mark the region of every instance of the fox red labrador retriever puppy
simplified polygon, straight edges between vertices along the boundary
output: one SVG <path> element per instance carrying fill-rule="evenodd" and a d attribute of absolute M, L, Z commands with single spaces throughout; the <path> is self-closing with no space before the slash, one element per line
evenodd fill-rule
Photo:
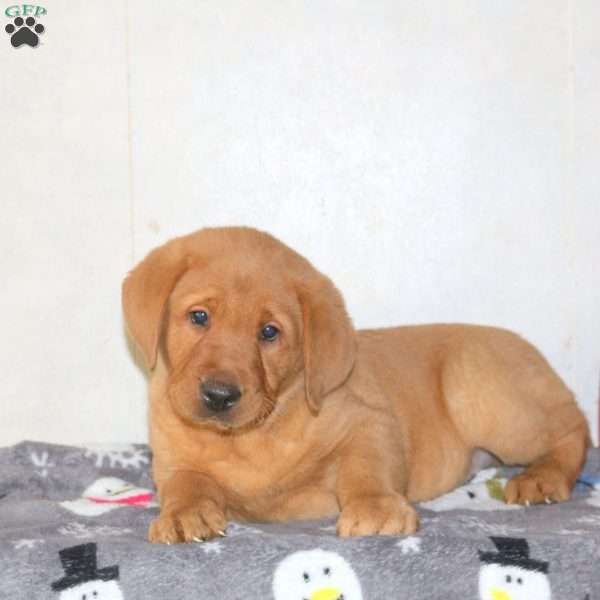
<path fill-rule="evenodd" d="M 228 520 L 281 520 L 314 518 L 339 514 L 337 529 L 341 536 L 412 533 L 418 528 L 418 516 L 411 502 L 429 499 L 450 490 L 466 479 L 475 449 L 484 449 L 505 463 L 528 465 L 524 472 L 511 480 L 505 490 L 506 502 L 525 504 L 567 500 L 583 463 L 589 440 L 587 423 L 566 386 L 536 349 L 512 332 L 489 327 L 461 325 L 433 325 L 354 331 L 338 289 L 303 257 L 269 235 L 249 228 L 210 228 L 171 241 L 150 253 L 127 277 L 122 290 L 126 323 L 150 370 L 151 445 L 154 453 L 153 473 L 161 501 L 161 514 L 150 526 L 149 537 L 152 542 L 189 542 L 224 534 Z"/>

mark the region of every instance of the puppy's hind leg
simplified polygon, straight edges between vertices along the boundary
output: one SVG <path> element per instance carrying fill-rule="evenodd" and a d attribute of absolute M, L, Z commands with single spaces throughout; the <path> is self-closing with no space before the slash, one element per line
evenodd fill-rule
<path fill-rule="evenodd" d="M 509 504 L 516 503 L 526 505 L 547 502 L 561 502 L 569 499 L 571 491 L 583 465 L 590 438 L 587 424 L 572 395 L 560 381 L 562 389 L 559 393 L 540 398 L 531 393 L 520 400 L 521 416 L 510 424 L 505 422 L 502 428 L 506 433 L 505 439 L 499 441 L 496 436 L 491 436 L 487 448 L 507 464 L 528 465 L 524 471 L 509 481 L 505 489 L 505 499 Z M 517 402 L 519 398 L 518 393 L 514 397 Z"/>
<path fill-rule="evenodd" d="M 450 411 L 459 430 L 468 444 L 491 452 L 506 464 L 528 466 L 525 470 L 510 481 L 505 488 L 505 498 L 508 503 L 529 504 L 567 500 L 583 465 L 590 440 L 588 425 L 571 392 L 537 350 L 517 336 L 508 332 L 498 331 L 495 344 L 478 345 L 476 355 L 470 352 L 463 353 L 458 364 L 450 365 L 444 376 Z"/>
<path fill-rule="evenodd" d="M 526 469 L 508 482 L 504 494 L 507 503 L 530 504 L 567 501 L 583 465 L 590 440 L 588 427 L 585 418 L 575 403 L 567 389 L 567 401 L 553 403 L 548 397 L 542 402 L 535 398 L 522 398 L 520 402 L 517 394 L 503 400 L 509 405 L 514 402 L 512 409 L 499 411 L 494 420 L 494 427 L 488 430 L 487 440 L 481 440 L 481 446 L 499 458 L 503 463 L 511 465 L 527 465 Z"/>
<path fill-rule="evenodd" d="M 558 502 L 568 500 L 572 489 L 584 463 L 586 450 L 589 444 L 589 436 L 586 424 L 581 424 L 575 428 L 565 433 L 548 452 L 533 460 L 529 466 L 520 474 L 511 479 L 506 486 L 504 494 L 507 503 L 528 504 Z"/>

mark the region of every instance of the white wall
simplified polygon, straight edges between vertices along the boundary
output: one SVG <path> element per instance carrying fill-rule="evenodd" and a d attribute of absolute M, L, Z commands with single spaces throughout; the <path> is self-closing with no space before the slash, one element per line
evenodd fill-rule
<path fill-rule="evenodd" d="M 428 1 L 266 1 L 94 2 L 47 0 L 41 46 L 14 49 L 0 31 L 0 170 L 0 254 L 2 334 L 0 345 L 0 446 L 25 438 L 67 443 L 145 440 L 145 378 L 134 364 L 123 333 L 119 294 L 123 274 L 151 248 L 172 236 L 215 224 L 248 224 L 267 229 L 301 251 L 340 285 L 358 327 L 434 321 L 480 322 L 510 327 L 536 343 L 575 391 L 596 430 L 600 349 L 600 35 L 600 4 L 594 0 Z"/>

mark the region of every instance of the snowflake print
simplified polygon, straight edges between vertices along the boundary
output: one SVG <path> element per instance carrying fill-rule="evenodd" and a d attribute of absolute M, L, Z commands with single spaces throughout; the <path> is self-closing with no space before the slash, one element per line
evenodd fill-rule
<path fill-rule="evenodd" d="M 400 549 L 402 554 L 416 553 L 420 553 L 421 549 L 421 538 L 412 536 L 409 536 L 399 541 L 396 545 Z"/>
<path fill-rule="evenodd" d="M 37 467 L 36 473 L 45 479 L 48 475 L 48 469 L 56 466 L 55 464 L 49 461 L 49 455 L 47 451 L 43 451 L 39 453 L 31 450 L 30 457 L 31 461 L 34 466 Z"/>
<path fill-rule="evenodd" d="M 221 542 L 216 541 L 210 542 L 204 542 L 199 545 L 206 554 L 220 554 L 222 550 Z"/>
<path fill-rule="evenodd" d="M 149 458 L 148 453 L 145 449 L 137 448 L 133 445 L 99 445 L 95 446 L 88 446 L 84 456 L 87 458 L 95 458 L 95 467 L 102 468 L 107 461 L 109 468 L 140 469 L 149 463 Z"/>

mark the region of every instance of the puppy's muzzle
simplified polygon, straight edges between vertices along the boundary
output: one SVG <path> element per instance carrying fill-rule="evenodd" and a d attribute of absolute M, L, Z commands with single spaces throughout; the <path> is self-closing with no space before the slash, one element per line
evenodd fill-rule
<path fill-rule="evenodd" d="M 224 412 L 230 410 L 241 398 L 241 389 L 236 385 L 215 380 L 206 380 L 200 386 L 200 395 L 205 406 L 212 412 Z"/>

